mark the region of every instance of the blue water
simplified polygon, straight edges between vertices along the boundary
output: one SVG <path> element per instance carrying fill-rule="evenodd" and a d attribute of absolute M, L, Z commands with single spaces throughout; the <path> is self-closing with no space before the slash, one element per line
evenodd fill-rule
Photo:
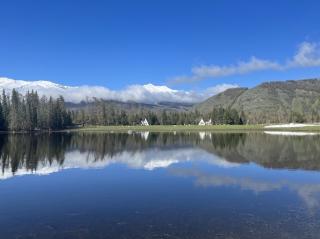
<path fill-rule="evenodd" d="M 4 136 L 0 142 L 0 155 L 2 171 L 0 183 L 0 238 L 319 238 L 320 232 L 319 215 L 320 197 L 320 147 L 320 138 L 316 136 L 286 136 L 266 135 L 262 133 L 238 134 L 209 134 L 204 138 L 195 133 L 189 134 L 163 134 L 150 133 L 147 137 L 139 133 L 131 134 L 93 134 L 18 135 Z"/>

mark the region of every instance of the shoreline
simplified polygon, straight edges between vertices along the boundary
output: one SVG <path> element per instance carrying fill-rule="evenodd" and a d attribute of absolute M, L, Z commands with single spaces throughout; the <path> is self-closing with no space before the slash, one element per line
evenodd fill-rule
<path fill-rule="evenodd" d="M 209 126 L 189 125 L 183 126 L 185 125 L 153 125 L 151 126 L 88 126 L 81 128 L 61 130 L 62 131 L 54 131 L 57 132 L 117 132 L 143 131 L 156 132 L 199 132 L 203 131 L 222 132 L 230 132 L 234 131 L 238 132 L 255 131 L 283 131 L 296 132 L 294 131 L 303 132 L 320 132 L 320 125 L 316 125 L 301 127 L 292 127 L 288 128 L 286 127 L 266 128 L 265 125 L 213 125 Z"/>
<path fill-rule="evenodd" d="M 312 125 L 292 127 L 268 127 L 269 125 L 260 124 L 258 125 L 208 125 L 204 126 L 194 125 L 166 125 L 136 126 L 88 126 L 76 128 L 72 128 L 57 130 L 52 130 L 20 131 L 0 131 L 0 133 L 5 134 L 25 134 L 32 133 L 30 134 L 43 133 L 48 133 L 71 132 L 105 132 L 109 133 L 120 132 L 124 133 L 125 132 L 143 132 L 147 131 L 152 132 L 200 132 L 204 131 L 215 132 L 251 132 L 253 131 L 262 132 L 266 131 L 267 132 L 279 131 L 284 132 L 320 132 L 320 125 Z"/>

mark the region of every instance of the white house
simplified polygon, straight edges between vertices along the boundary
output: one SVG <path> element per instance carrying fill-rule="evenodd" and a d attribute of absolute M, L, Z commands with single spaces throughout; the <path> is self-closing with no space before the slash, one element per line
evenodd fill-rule
<path fill-rule="evenodd" d="M 146 118 L 145 119 L 141 121 L 141 126 L 149 126 L 149 124 Z"/>
<path fill-rule="evenodd" d="M 206 125 L 203 119 L 201 119 L 199 123 L 199 125 L 203 126 Z"/>
<path fill-rule="evenodd" d="M 202 117 L 198 125 L 204 126 L 205 125 L 212 125 L 212 121 L 210 118 L 208 121 L 204 121 Z"/>
<path fill-rule="evenodd" d="M 205 122 L 205 125 L 212 125 L 212 120 L 210 118 L 209 120 Z"/>

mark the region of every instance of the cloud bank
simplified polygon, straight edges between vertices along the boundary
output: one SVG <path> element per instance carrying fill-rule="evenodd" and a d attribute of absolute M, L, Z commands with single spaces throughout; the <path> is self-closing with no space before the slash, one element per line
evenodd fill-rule
<path fill-rule="evenodd" d="M 246 175 L 245 177 L 241 176 L 227 175 L 228 172 L 224 175 L 215 174 L 206 172 L 195 168 L 185 169 L 187 168 L 175 168 L 170 171 L 176 176 L 191 177 L 195 177 L 195 184 L 202 187 L 234 187 L 232 186 L 238 187 L 243 190 L 248 190 L 258 194 L 266 192 L 283 190 L 288 189 L 296 193 L 305 203 L 308 208 L 311 212 L 317 210 L 320 205 L 320 184 L 313 182 L 298 182 L 291 179 L 285 178 L 274 180 L 260 179 L 252 176 Z"/>
<path fill-rule="evenodd" d="M 254 72 L 267 70 L 280 71 L 296 68 L 316 67 L 320 66 L 320 43 L 308 42 L 304 42 L 299 45 L 297 50 L 295 54 L 289 59 L 282 63 L 277 62 L 272 60 L 262 59 L 252 56 L 249 60 L 245 61 L 240 61 L 234 64 L 228 65 L 204 65 L 193 67 L 191 71 L 192 74 L 189 76 L 180 76 L 176 77 L 171 80 L 172 83 L 185 83 L 196 82 L 208 78 L 215 78 L 231 76 L 236 75 L 242 75 Z"/>
<path fill-rule="evenodd" d="M 7 78 L 0 78 L 0 89 L 4 89 L 8 92 L 11 92 L 13 88 L 23 94 L 28 91 L 35 90 L 41 95 L 56 97 L 63 95 L 66 101 L 78 103 L 84 100 L 89 100 L 94 98 L 109 100 L 114 100 L 127 102 L 128 101 L 133 101 L 141 103 L 152 103 L 165 102 L 193 103 L 202 101 L 213 95 L 217 94 L 229 88 L 239 87 L 238 85 L 232 84 L 220 84 L 200 92 L 179 90 L 172 89 L 166 86 L 159 86 L 151 84 L 141 85 L 132 85 L 120 90 L 112 90 L 108 88 L 100 86 L 89 86 L 85 85 L 81 86 L 64 86 L 48 81 L 29 81 L 15 80 Z"/>
<path fill-rule="evenodd" d="M 104 168 L 114 164 L 122 164 L 127 166 L 128 168 L 133 169 L 155 170 L 161 168 L 167 168 L 175 164 L 197 160 L 197 162 L 202 161 L 215 166 L 224 168 L 237 167 L 238 164 L 229 162 L 222 158 L 220 158 L 205 151 L 200 149 L 189 148 L 175 149 L 161 149 L 154 148 L 154 149 L 131 151 L 125 151 L 109 156 L 105 156 L 102 158 L 98 158 L 93 152 L 81 152 L 76 150 L 65 153 L 65 159 L 62 164 L 61 164 L 56 161 L 51 161 L 47 158 L 42 162 L 38 164 L 36 170 L 27 169 L 24 165 L 16 169 L 15 174 L 11 164 L 4 166 L 0 161 L 0 166 L 4 168 L 0 175 L 0 180 L 10 179 L 11 177 L 28 175 L 32 174 L 37 175 L 47 175 L 68 169 L 95 169 Z"/>

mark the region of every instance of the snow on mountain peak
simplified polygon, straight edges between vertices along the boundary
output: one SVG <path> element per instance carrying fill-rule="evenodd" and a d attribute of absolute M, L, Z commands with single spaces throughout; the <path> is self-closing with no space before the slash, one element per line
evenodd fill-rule
<path fill-rule="evenodd" d="M 66 101 L 77 103 L 87 99 L 98 98 L 107 100 L 128 101 L 133 101 L 143 103 L 156 103 L 165 101 L 169 102 L 192 103 L 201 101 L 213 95 L 230 88 L 239 87 L 236 85 L 224 84 L 213 87 L 205 91 L 201 92 L 179 90 L 175 90 L 163 85 L 159 86 L 151 84 L 139 85 L 133 85 L 129 86 L 124 89 L 116 91 L 102 86 L 89 86 L 85 85 L 81 86 L 65 86 L 49 81 L 32 81 L 16 80 L 4 77 L 0 77 L 0 89 L 4 89 L 9 93 L 14 89 L 15 89 L 22 94 L 32 90 L 37 91 L 41 95 L 56 97 L 63 95 Z"/>
<path fill-rule="evenodd" d="M 60 88 L 58 89 L 69 88 L 66 86 L 61 85 L 48 81 L 32 81 L 16 80 L 8 78 L 2 77 L 0 77 L 0 87 L 5 89 L 9 89 L 11 90 L 14 88 L 18 90 L 20 88 L 32 89 L 35 90 L 39 88 Z"/>
<path fill-rule="evenodd" d="M 174 90 L 166 86 L 157 86 L 150 83 L 148 84 L 143 85 L 144 88 L 150 92 L 155 93 L 160 93 L 158 92 L 165 93 L 173 93 L 178 91 L 176 90 Z"/>

